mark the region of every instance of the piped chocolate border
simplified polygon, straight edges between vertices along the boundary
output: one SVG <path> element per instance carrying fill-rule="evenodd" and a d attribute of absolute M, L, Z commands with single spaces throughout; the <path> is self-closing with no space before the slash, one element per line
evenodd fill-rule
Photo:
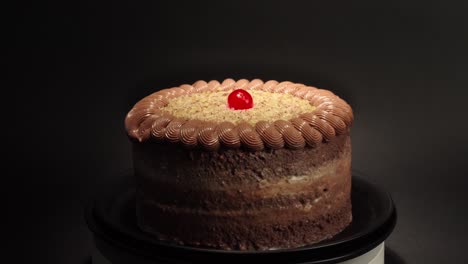
<path fill-rule="evenodd" d="M 298 149 L 306 147 L 312 147 L 321 142 L 330 140 L 337 135 L 347 133 L 353 122 L 353 115 L 352 108 L 342 99 L 330 91 L 287 81 L 279 82 L 272 80 L 265 82 L 259 79 L 250 80 L 242 79 L 236 81 L 229 78 L 221 83 L 215 80 L 207 82 L 202 80 L 196 82 L 192 85 L 184 84 L 178 87 L 161 90 L 150 95 L 137 102 L 127 115 L 125 121 L 126 130 L 130 138 L 142 142 L 150 140 L 163 141 L 178 143 L 190 148 L 201 148 L 208 151 L 215 151 L 222 147 L 229 148 L 243 148 L 253 151 L 259 151 L 265 149 L 278 149 L 286 147 L 292 149 Z M 173 116 L 163 109 L 171 99 L 179 96 L 210 91 L 229 91 L 235 89 L 258 90 L 276 93 L 290 94 L 309 101 L 316 108 L 311 112 L 307 112 L 289 120 L 277 120 L 273 122 L 259 121 L 254 125 L 244 122 L 237 124 L 230 122 L 222 122 L 218 123 L 199 120 L 182 119 Z"/>

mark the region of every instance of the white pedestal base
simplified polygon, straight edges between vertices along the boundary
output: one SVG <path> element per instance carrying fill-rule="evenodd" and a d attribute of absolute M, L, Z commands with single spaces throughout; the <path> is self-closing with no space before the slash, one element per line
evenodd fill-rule
<path fill-rule="evenodd" d="M 384 264 L 384 260 L 385 250 L 384 242 L 383 242 L 375 248 L 368 252 L 356 258 L 352 259 L 342 262 L 339 263 L 342 264 Z"/>
<path fill-rule="evenodd" d="M 341 262 L 338 264 L 384 264 L 384 257 L 385 249 L 384 242 L 383 242 L 375 248 L 364 254 L 356 258 Z M 94 247 L 94 251 L 92 255 L 92 264 L 113 264 Z M 145 264 L 150 263 L 145 261 Z M 133 263 L 136 264 L 138 263 Z"/>

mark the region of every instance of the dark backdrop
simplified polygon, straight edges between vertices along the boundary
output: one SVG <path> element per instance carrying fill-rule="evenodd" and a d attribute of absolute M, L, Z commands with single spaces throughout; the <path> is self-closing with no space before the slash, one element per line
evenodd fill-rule
<path fill-rule="evenodd" d="M 394 1 L 387 3 L 372 1 L 259 1 L 255 2 L 223 1 L 197 2 L 166 1 L 147 3 L 105 3 L 90 1 L 37 2 L 33 4 L 17 3 L 15 17 L 7 24 L 16 30 L 12 48 L 4 51 L 14 59 L 7 66 L 15 84 L 4 87 L 12 94 L 12 106 L 4 111 L 8 168 L 15 187 L 3 186 L 12 197 L 7 204 L 7 219 L 18 226 L 10 244 L 21 248 L 20 258 L 44 259 L 48 263 L 85 263 L 92 245 L 91 237 L 82 217 L 82 205 L 109 180 L 122 175 L 131 165 L 129 144 L 124 132 L 123 121 L 126 113 L 137 100 L 153 91 L 200 79 L 255 78 L 297 81 L 332 90 L 350 102 L 355 111 L 356 120 L 352 131 L 353 147 L 353 167 L 365 172 L 370 179 L 385 187 L 393 196 L 399 212 L 399 222 L 387 245 L 402 263 L 461 263 L 467 261 L 464 242 L 467 234 L 467 170 L 465 166 L 468 154 L 466 110 L 468 71 L 468 5 L 466 1 Z"/>

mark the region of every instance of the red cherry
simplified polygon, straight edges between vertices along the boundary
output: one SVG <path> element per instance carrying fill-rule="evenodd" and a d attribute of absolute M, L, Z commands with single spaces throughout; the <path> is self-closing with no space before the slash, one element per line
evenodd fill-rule
<path fill-rule="evenodd" d="M 237 89 L 230 93 L 228 97 L 228 104 L 229 108 L 236 110 L 240 110 L 249 109 L 253 107 L 253 99 L 251 95 L 245 90 L 241 89 Z"/>

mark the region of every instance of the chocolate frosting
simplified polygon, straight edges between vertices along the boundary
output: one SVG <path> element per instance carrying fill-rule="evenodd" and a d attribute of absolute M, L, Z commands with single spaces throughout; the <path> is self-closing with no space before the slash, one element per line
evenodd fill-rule
<path fill-rule="evenodd" d="M 264 144 L 262 140 L 259 135 L 251 125 L 245 122 L 238 124 L 237 127 L 241 143 L 251 150 L 256 151 L 262 150 L 264 148 Z"/>
<path fill-rule="evenodd" d="M 265 145 L 271 149 L 279 149 L 284 147 L 285 143 L 283 139 L 282 134 L 278 131 L 274 125 L 265 121 L 261 121 L 256 124 L 256 130 L 257 132 L 265 143 Z"/>
<path fill-rule="evenodd" d="M 200 145 L 205 149 L 209 151 L 214 151 L 218 149 L 220 145 L 219 140 L 219 134 L 215 131 L 216 129 L 216 124 L 208 124 L 201 126 L 199 131 L 198 133 L 198 137 Z"/>
<path fill-rule="evenodd" d="M 293 149 L 299 149 L 307 146 L 312 147 L 323 141 L 329 141 L 335 136 L 347 133 L 353 122 L 353 112 L 351 107 L 342 99 L 330 91 L 287 81 L 281 82 L 273 80 L 265 82 L 259 79 L 250 80 L 242 79 L 236 81 L 232 79 L 226 79 L 220 83 L 214 80 L 208 82 L 200 80 L 191 85 L 186 84 L 176 87 L 161 90 L 150 95 L 137 102 L 127 115 L 125 121 L 126 130 L 130 138 L 134 139 L 140 142 L 151 140 L 179 143 L 190 148 L 199 147 L 207 151 L 217 151 L 220 147 L 231 148 L 243 147 L 252 151 L 259 151 L 265 149 L 279 149 L 285 147 Z M 260 90 L 275 93 L 286 93 L 309 101 L 311 105 L 317 107 L 312 112 L 304 113 L 290 120 L 282 120 L 280 116 L 275 122 L 260 121 L 253 126 L 245 122 L 236 125 L 231 122 L 225 122 L 216 123 L 199 120 L 187 120 L 174 117 L 163 109 L 172 98 L 187 94 L 215 91 L 230 91 L 235 89 Z"/>
<path fill-rule="evenodd" d="M 225 146 L 229 148 L 238 148 L 241 146 L 239 134 L 237 130 L 235 125 L 233 123 L 225 121 L 225 122 L 220 123 L 217 127 L 220 142 Z"/>

